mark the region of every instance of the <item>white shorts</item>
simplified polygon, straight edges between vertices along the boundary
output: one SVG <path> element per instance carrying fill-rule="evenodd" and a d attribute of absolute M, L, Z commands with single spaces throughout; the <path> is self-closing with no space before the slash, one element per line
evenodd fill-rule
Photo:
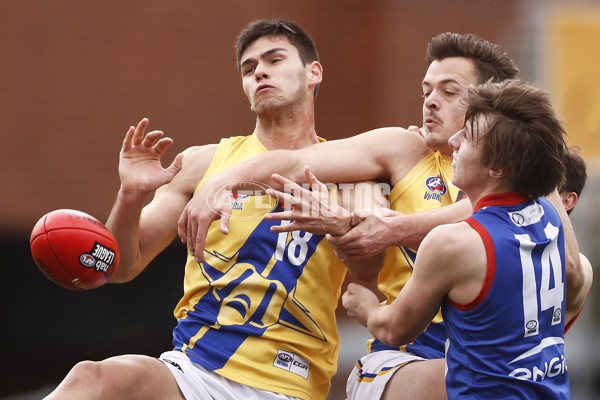
<path fill-rule="evenodd" d="M 175 378 L 180 389 L 187 400 L 205 400 L 209 399 L 220 400 L 237 400 L 241 399 L 248 400 L 301 400 L 296 398 L 259 389 L 238 383 L 230 380 L 202 366 L 191 361 L 186 355 L 179 351 L 166 351 L 157 359 L 167 366 Z"/>
<path fill-rule="evenodd" d="M 426 359 L 409 352 L 396 350 L 383 350 L 368 354 L 360 359 L 356 364 L 351 373 L 348 379 L 346 388 L 347 394 L 349 400 L 362 400 L 366 399 L 373 400 L 380 399 L 386 385 L 396 371 L 409 363 L 417 361 L 425 361 Z"/>

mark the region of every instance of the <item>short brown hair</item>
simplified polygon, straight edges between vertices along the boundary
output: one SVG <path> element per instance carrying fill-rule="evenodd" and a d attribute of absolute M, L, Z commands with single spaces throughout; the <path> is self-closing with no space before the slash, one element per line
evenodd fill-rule
<path fill-rule="evenodd" d="M 440 61 L 446 58 L 455 57 L 461 57 L 472 60 L 476 68 L 478 83 L 481 84 L 490 80 L 498 82 L 508 79 L 512 79 L 516 78 L 519 72 L 517 65 L 513 61 L 500 46 L 487 41 L 472 34 L 461 34 L 446 32 L 435 36 L 428 45 L 426 61 L 429 65 L 434 61 Z"/>
<path fill-rule="evenodd" d="M 468 106 L 465 118 L 472 125 L 477 123 L 477 118 L 484 115 L 487 127 L 476 140 L 483 140 L 481 163 L 489 168 L 504 169 L 513 184 L 513 190 L 530 194 L 535 198 L 547 195 L 557 188 L 563 181 L 565 174 L 564 158 L 567 148 L 565 141 L 565 131 L 555 112 L 548 93 L 518 80 L 509 80 L 499 83 L 488 83 L 467 89 L 465 100 Z"/>

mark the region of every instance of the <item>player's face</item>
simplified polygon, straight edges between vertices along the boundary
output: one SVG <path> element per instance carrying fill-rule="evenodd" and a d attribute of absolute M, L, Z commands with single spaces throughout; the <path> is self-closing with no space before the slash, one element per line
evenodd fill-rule
<path fill-rule="evenodd" d="M 448 144 L 448 139 L 464 125 L 464 118 L 466 107 L 461 101 L 465 90 L 468 86 L 477 84 L 476 72 L 472 61 L 461 57 L 452 57 L 431 63 L 423 80 L 422 85 L 424 101 L 423 106 L 423 119 L 424 137 L 427 145 L 434 150 L 440 151 L 447 156 L 452 155 L 452 149 Z"/>
<path fill-rule="evenodd" d="M 465 192 L 468 196 L 473 198 L 477 196 L 479 190 L 489 176 L 489 169 L 481 163 L 481 153 L 482 141 L 478 140 L 485 131 L 488 126 L 484 117 L 480 116 L 473 125 L 469 122 L 461 129 L 452 136 L 448 141 L 453 150 L 452 175 L 452 183 Z"/>
<path fill-rule="evenodd" d="M 288 107 L 295 102 L 300 102 L 310 95 L 306 68 L 301 61 L 298 51 L 285 37 L 274 38 L 270 37 L 263 37 L 250 44 L 241 57 L 241 72 L 243 88 L 250 102 L 252 108 L 258 115 L 284 107 Z"/>

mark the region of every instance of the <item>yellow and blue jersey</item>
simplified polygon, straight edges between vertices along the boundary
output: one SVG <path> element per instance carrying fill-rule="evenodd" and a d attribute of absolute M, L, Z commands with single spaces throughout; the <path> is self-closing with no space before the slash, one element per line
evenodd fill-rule
<path fill-rule="evenodd" d="M 389 196 L 390 208 L 403 214 L 413 214 L 439 208 L 453 203 L 459 196 L 460 190 L 451 184 L 452 170 L 451 165 L 452 159 L 443 156 L 439 151 L 428 155 L 422 160 L 402 179 L 393 187 Z M 411 276 L 416 255 L 416 250 L 403 246 L 395 246 L 388 248 L 384 265 L 378 276 L 378 290 L 387 297 L 383 304 L 391 304 Z M 441 313 L 439 313 L 424 333 L 411 344 L 407 345 L 406 349 L 425 358 L 444 358 L 444 349 L 445 333 Z M 369 344 L 369 352 L 387 349 L 399 349 L 374 339 Z"/>
<path fill-rule="evenodd" d="M 277 201 L 267 196 L 252 196 L 241 191 L 231 197 L 232 211 L 229 234 L 221 234 L 216 220 L 209 228 L 204 253 L 205 261 L 200 265 L 188 254 L 185 270 L 184 293 L 174 312 L 178 322 L 173 334 L 174 349 L 183 351 L 191 360 L 236 382 L 262 389 L 304 399 L 325 399 L 329 390 L 330 381 L 336 370 L 339 342 L 335 316 L 335 311 L 346 269 L 335 255 L 324 236 L 301 231 L 278 233 L 271 232 L 271 226 L 288 222 L 264 220 L 264 214 L 273 211 L 280 211 Z M 252 156 L 267 151 L 255 134 L 250 136 L 234 137 L 222 140 L 208 169 L 197 190 L 202 187 L 206 179 Z"/>

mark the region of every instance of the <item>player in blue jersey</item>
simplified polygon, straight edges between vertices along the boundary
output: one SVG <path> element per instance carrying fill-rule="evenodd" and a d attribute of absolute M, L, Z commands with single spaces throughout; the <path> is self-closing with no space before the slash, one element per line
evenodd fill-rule
<path fill-rule="evenodd" d="M 465 102 L 468 106 L 464 128 L 448 140 L 453 148 L 453 182 L 467 194 L 475 213 L 465 221 L 437 227 L 428 234 L 421 244 L 411 277 L 392 305 L 380 306 L 374 294 L 362 286 L 351 284 L 343 297 L 344 306 L 380 340 L 395 345 L 409 343 L 425 329 L 441 305 L 446 325 L 446 386 L 449 399 L 489 398 L 534 399 L 570 399 L 569 382 L 564 352 L 565 274 L 565 258 L 576 256 L 575 249 L 565 252 L 565 232 L 557 211 L 542 196 L 558 196 L 556 189 L 562 182 L 565 172 L 563 159 L 566 151 L 563 128 L 555 113 L 547 93 L 519 81 L 507 81 L 468 89 Z"/>
<path fill-rule="evenodd" d="M 198 262 L 192 250 L 187 256 L 182 298 L 175 309 L 177 325 L 173 333 L 173 350 L 165 352 L 158 358 L 142 355 L 122 355 L 98 362 L 84 361 L 75 366 L 48 399 L 264 399 L 280 400 L 291 399 L 322 400 L 326 398 L 337 364 L 339 342 L 335 314 L 346 270 L 323 236 L 307 232 L 279 233 L 271 231 L 270 227 L 281 223 L 265 220 L 264 215 L 280 208 L 275 201 L 265 196 L 259 202 L 249 196 L 240 195 L 231 198 L 235 231 L 226 236 L 219 232 L 217 222 L 209 234 L 203 262 Z M 146 118 L 127 132 L 121 151 L 119 167 L 121 186 L 107 225 L 118 241 L 122 256 L 119 268 L 110 282 L 126 282 L 136 277 L 177 236 L 177 221 L 186 204 L 209 177 L 251 156 L 272 150 L 301 148 L 319 142 L 314 123 L 314 100 L 323 72 L 313 40 L 295 22 L 284 20 L 259 20 L 248 25 L 240 35 L 236 46 L 237 62 L 244 91 L 256 116 L 255 131 L 223 139 L 219 144 L 192 147 L 180 154 L 168 168 L 162 168 L 161 158 L 172 141 L 159 131 L 145 132 L 149 122 Z M 129 306 L 143 307 L 143 301 L 134 298 Z"/>

